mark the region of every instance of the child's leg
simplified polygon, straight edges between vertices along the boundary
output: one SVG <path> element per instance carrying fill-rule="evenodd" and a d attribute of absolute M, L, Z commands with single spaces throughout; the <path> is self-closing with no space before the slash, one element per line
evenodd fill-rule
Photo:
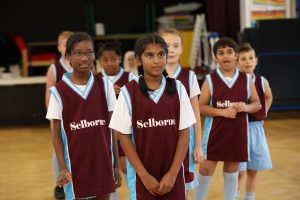
<path fill-rule="evenodd" d="M 211 178 L 214 173 L 217 163 L 217 161 L 204 160 L 203 163 L 200 164 L 200 168 L 199 171 L 200 173 L 198 177 L 199 183 L 200 184 L 196 187 L 194 197 L 195 200 L 204 200 L 206 197 L 211 179 Z"/>
<path fill-rule="evenodd" d="M 245 200 L 254 200 L 255 196 L 255 192 L 254 194 L 256 184 L 257 176 L 257 171 L 253 170 L 247 170 L 247 174 L 246 189 Z"/>
<path fill-rule="evenodd" d="M 255 198 L 255 194 L 252 192 L 247 192 L 246 191 L 244 200 L 254 200 Z"/>
<path fill-rule="evenodd" d="M 255 190 L 257 175 L 257 171 L 253 170 L 247 170 L 247 177 L 246 188 L 246 192 L 254 192 Z"/>
<path fill-rule="evenodd" d="M 244 175 L 245 177 L 246 172 L 244 171 L 239 171 L 238 178 L 238 184 L 236 194 L 236 198 L 234 199 L 238 200 L 241 186 Z"/>
<path fill-rule="evenodd" d="M 238 185 L 238 172 L 239 162 L 224 162 L 224 168 L 223 166 L 224 176 L 224 200 L 231 200 L 235 199 L 237 189 Z"/>
<path fill-rule="evenodd" d="M 238 180 L 238 184 L 236 194 L 235 200 L 238 200 L 239 196 L 240 190 L 242 183 L 243 178 L 245 175 L 246 174 L 247 162 L 241 162 L 239 165 L 239 171 Z"/>

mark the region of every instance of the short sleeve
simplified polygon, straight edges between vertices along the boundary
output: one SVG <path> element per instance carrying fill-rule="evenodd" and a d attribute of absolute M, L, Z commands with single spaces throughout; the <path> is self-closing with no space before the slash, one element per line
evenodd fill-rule
<path fill-rule="evenodd" d="M 266 89 L 266 79 L 262 76 L 261 75 L 261 80 L 263 92 L 265 93 Z"/>
<path fill-rule="evenodd" d="M 251 89 L 250 86 L 252 81 L 254 83 L 250 75 L 248 74 L 246 74 L 247 82 L 247 98 L 249 99 L 250 98 L 252 94 L 251 93 Z"/>
<path fill-rule="evenodd" d="M 107 92 L 106 96 L 107 100 L 108 111 L 111 112 L 114 110 L 116 102 L 116 98 L 115 93 L 113 86 L 113 84 L 109 81 L 107 80 L 109 79 L 105 79 L 107 86 L 108 90 L 107 88 L 106 94 Z"/>
<path fill-rule="evenodd" d="M 183 83 L 178 83 L 177 86 L 180 92 L 179 91 L 180 103 L 180 117 L 179 126 L 179 130 L 182 130 L 191 126 L 195 123 L 196 123 L 196 119 L 189 99 L 185 88 L 182 84 Z"/>
<path fill-rule="evenodd" d="M 131 106 L 131 102 L 130 99 L 126 98 L 122 89 L 117 100 L 115 108 L 110 121 L 109 127 L 123 134 L 131 134 L 132 132 L 132 118 L 130 114 L 129 107 L 129 103 Z"/>
<path fill-rule="evenodd" d="M 137 76 L 131 72 L 129 72 L 128 81 L 128 82 L 132 80 L 137 78 Z"/>
<path fill-rule="evenodd" d="M 58 101 L 52 93 L 51 94 L 49 104 L 47 112 L 46 117 L 48 120 L 54 119 L 58 119 L 61 120 L 62 110 L 61 106 L 60 106 Z"/>
<path fill-rule="evenodd" d="M 51 64 L 50 66 L 50 70 L 51 70 L 54 82 L 55 84 L 57 81 L 57 74 L 55 64 Z"/>
<path fill-rule="evenodd" d="M 190 81 L 189 79 L 190 87 L 190 99 L 194 97 L 199 95 L 201 93 L 198 81 L 197 82 L 197 78 L 194 72 L 190 72 Z"/>

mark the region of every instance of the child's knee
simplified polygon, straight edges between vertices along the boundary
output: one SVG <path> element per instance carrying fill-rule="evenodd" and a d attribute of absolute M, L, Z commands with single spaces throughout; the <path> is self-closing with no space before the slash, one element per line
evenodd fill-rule
<path fill-rule="evenodd" d="M 239 169 L 239 162 L 224 162 L 224 166 L 223 168 L 224 172 L 233 173 L 233 172 L 237 172 Z"/>

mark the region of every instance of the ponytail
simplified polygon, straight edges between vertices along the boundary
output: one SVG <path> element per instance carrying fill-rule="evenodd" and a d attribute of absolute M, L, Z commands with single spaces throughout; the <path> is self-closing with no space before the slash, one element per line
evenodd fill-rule
<path fill-rule="evenodd" d="M 175 82 L 175 79 L 169 77 L 165 69 L 163 72 L 163 74 L 166 79 L 166 84 L 165 93 L 169 95 L 175 93 L 177 90 Z"/>
<path fill-rule="evenodd" d="M 144 76 L 144 71 L 142 66 L 138 66 L 138 71 L 139 79 L 138 84 L 139 82 L 139 87 L 141 91 L 143 94 L 144 95 L 147 97 L 149 97 L 149 91 L 153 91 L 149 88 L 148 87 L 146 83 L 143 74 Z"/>
<path fill-rule="evenodd" d="M 139 66 L 138 68 L 139 82 L 138 80 L 139 86 L 139 87 L 142 93 L 147 97 L 149 97 L 149 92 L 153 92 L 147 85 L 143 76 L 144 75 L 144 71 L 142 66 Z M 166 84 L 165 93 L 169 95 L 175 93 L 177 90 L 175 82 L 175 79 L 169 77 L 165 69 L 163 72 L 163 75 L 166 79 Z"/>

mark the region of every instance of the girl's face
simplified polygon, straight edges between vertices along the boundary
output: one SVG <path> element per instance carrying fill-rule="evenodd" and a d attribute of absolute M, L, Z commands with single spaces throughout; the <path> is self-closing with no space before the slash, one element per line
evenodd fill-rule
<path fill-rule="evenodd" d="M 81 41 L 74 45 L 73 49 L 70 55 L 68 55 L 67 59 L 69 60 L 71 65 L 72 65 L 74 72 L 83 73 L 89 73 L 91 68 L 93 67 L 93 61 L 95 60 L 95 56 L 93 46 L 91 42 L 89 41 Z"/>
<path fill-rule="evenodd" d="M 148 44 L 145 49 L 141 56 L 141 63 L 143 67 L 144 71 L 144 75 L 146 75 L 154 77 L 161 76 L 165 68 L 166 62 L 166 53 L 160 44 Z"/>
<path fill-rule="evenodd" d="M 136 66 L 136 60 L 134 56 L 135 55 L 130 55 L 130 57 L 129 55 L 127 59 L 128 65 L 130 68 L 135 68 Z"/>
<path fill-rule="evenodd" d="M 163 40 L 164 39 L 168 46 L 168 53 L 167 64 L 177 64 L 179 61 L 180 57 L 182 53 L 182 47 L 181 38 L 178 36 L 179 35 L 166 33 L 162 35 Z"/>
<path fill-rule="evenodd" d="M 249 50 L 251 51 L 243 52 L 239 53 L 238 60 L 238 67 L 240 70 L 240 71 L 251 74 L 254 72 L 255 67 L 257 63 L 257 59 L 256 59 L 254 50 Z"/>
<path fill-rule="evenodd" d="M 221 70 L 228 71 L 230 71 L 234 69 L 236 65 L 237 58 L 237 54 L 235 52 L 233 48 L 226 46 L 226 47 L 218 49 L 216 55 L 216 61 L 217 61 L 219 65 Z"/>
<path fill-rule="evenodd" d="M 113 50 L 107 50 L 103 51 L 101 56 L 99 59 L 100 64 L 103 68 L 106 74 L 110 76 L 114 76 L 114 75 L 118 74 L 119 70 L 119 68 L 121 61 L 121 57 Z"/>

